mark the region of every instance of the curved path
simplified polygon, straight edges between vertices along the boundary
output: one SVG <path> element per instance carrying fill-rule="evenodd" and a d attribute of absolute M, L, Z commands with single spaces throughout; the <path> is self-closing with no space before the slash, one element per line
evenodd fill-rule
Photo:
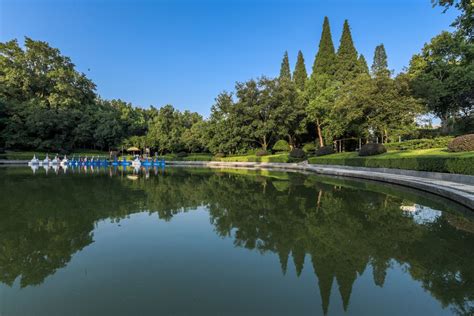
<path fill-rule="evenodd" d="M 391 169 L 362 168 L 342 166 L 317 165 L 305 163 L 270 163 L 248 162 L 229 162 L 207 161 L 169 161 L 168 164 L 179 166 L 198 166 L 219 168 L 226 167 L 239 167 L 261 169 L 298 170 L 320 174 L 337 176 L 350 177 L 384 182 L 401 185 L 425 191 L 436 194 L 457 202 L 473 210 L 474 210 L 474 176 L 415 171 Z"/>

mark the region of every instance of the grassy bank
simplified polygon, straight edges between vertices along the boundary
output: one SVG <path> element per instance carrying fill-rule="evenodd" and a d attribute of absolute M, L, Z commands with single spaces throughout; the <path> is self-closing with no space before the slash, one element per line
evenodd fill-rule
<path fill-rule="evenodd" d="M 232 156 L 221 158 L 213 158 L 214 161 L 241 162 L 275 162 L 284 163 L 293 162 L 288 153 L 283 153 L 279 154 L 263 156 L 249 155 L 236 156 Z"/>
<path fill-rule="evenodd" d="M 309 158 L 309 162 L 313 164 L 343 165 L 361 167 L 384 168 L 406 169 L 411 170 L 440 172 L 465 174 L 474 175 L 474 152 L 451 153 L 443 149 L 436 149 L 409 150 L 401 151 L 391 151 L 381 155 L 365 157 L 359 157 L 356 152 L 347 152 L 318 157 L 313 157 Z"/>

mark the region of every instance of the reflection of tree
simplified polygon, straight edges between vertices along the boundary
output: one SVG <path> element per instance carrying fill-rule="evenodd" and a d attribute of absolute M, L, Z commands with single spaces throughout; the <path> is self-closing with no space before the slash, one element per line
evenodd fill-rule
<path fill-rule="evenodd" d="M 18 276 L 22 286 L 40 284 L 46 277 L 67 264 L 73 254 L 93 242 L 93 228 L 98 220 L 110 218 L 116 221 L 135 212 L 146 211 L 156 213 L 160 219 L 169 220 L 176 214 L 202 206 L 207 207 L 217 234 L 224 237 L 231 236 L 236 246 L 277 254 L 283 274 L 292 261 L 299 277 L 304 268 L 305 258 L 309 258 L 319 287 L 324 313 L 329 309 L 331 289 L 336 284 L 345 310 L 349 308 L 353 284 L 369 264 L 372 268 L 374 283 L 382 288 L 389 267 L 394 262 L 407 265 L 409 274 L 445 306 L 452 305 L 460 315 L 471 313 L 474 296 L 473 254 L 474 236 L 469 230 L 473 221 L 448 212 L 430 222 L 418 224 L 409 213 L 399 210 L 407 195 L 412 202 L 422 198 L 408 191 L 402 193 L 391 187 L 383 187 L 364 182 L 324 179 L 296 174 L 274 173 L 238 170 L 216 172 L 202 169 L 169 169 L 149 178 L 141 177 L 134 181 L 117 176 L 75 174 L 70 176 L 26 177 L 20 172 L 0 170 L 0 195 L 2 202 L 0 228 L 0 281 L 11 285 Z M 433 207 L 444 208 L 450 207 L 434 202 Z M 422 200 L 422 204 L 430 206 L 431 200 Z"/>

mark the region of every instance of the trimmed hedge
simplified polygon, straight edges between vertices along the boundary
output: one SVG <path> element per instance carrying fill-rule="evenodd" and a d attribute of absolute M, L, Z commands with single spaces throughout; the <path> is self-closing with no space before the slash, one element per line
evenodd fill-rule
<path fill-rule="evenodd" d="M 270 154 L 266 151 L 262 149 L 260 149 L 254 154 L 259 157 L 260 157 L 269 155 Z"/>
<path fill-rule="evenodd" d="M 317 148 L 317 146 L 313 143 L 307 143 L 305 144 L 304 144 L 302 149 L 304 150 L 306 154 L 314 154 Z"/>
<path fill-rule="evenodd" d="M 388 151 L 387 150 L 383 144 L 373 143 L 369 143 L 362 146 L 358 154 L 360 155 L 358 156 L 368 156 L 379 155 L 384 153 Z"/>
<path fill-rule="evenodd" d="M 444 137 L 438 137 L 431 139 L 419 139 L 409 140 L 401 142 L 385 143 L 384 146 L 389 150 L 407 150 L 420 149 L 441 148 L 445 148 L 449 145 L 447 144 L 454 138 L 450 136 L 446 136 Z"/>
<path fill-rule="evenodd" d="M 302 159 L 306 157 L 306 154 L 302 149 L 298 148 L 293 148 L 295 149 L 291 150 L 290 154 L 289 154 L 291 158 L 300 159 Z"/>
<path fill-rule="evenodd" d="M 272 148 L 273 151 L 276 152 L 289 152 L 290 150 L 290 146 L 287 141 L 283 140 L 278 140 Z"/>
<path fill-rule="evenodd" d="M 411 170 L 452 173 L 474 175 L 474 157 L 445 157 L 441 156 L 435 157 L 422 157 L 388 158 L 380 159 L 376 157 L 358 157 L 346 158 L 314 157 L 309 159 L 309 163 L 316 164 L 341 165 L 359 167 L 382 168 L 407 169 Z"/>
<path fill-rule="evenodd" d="M 264 156 L 249 155 L 243 156 L 234 156 L 222 158 L 217 158 L 213 160 L 219 161 L 236 162 L 275 162 L 286 163 L 294 161 L 289 157 L 289 154 L 285 153 L 287 154 L 280 154 Z"/>
<path fill-rule="evenodd" d="M 451 141 L 448 145 L 448 150 L 452 152 L 453 152 L 474 151 L 474 134 L 466 134 L 468 135 L 464 135 L 457 137 Z"/>
<path fill-rule="evenodd" d="M 315 156 L 322 156 L 331 154 L 335 153 L 333 146 L 323 146 L 316 150 L 315 154 L 317 155 Z"/>

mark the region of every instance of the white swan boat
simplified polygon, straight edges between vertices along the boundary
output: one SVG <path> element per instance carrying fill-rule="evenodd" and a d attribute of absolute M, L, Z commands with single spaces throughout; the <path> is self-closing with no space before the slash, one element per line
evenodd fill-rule
<path fill-rule="evenodd" d="M 52 165 L 58 165 L 60 162 L 60 160 L 57 155 L 55 157 L 51 162 Z"/>
<path fill-rule="evenodd" d="M 67 166 L 69 162 L 66 155 L 65 155 L 63 159 L 61 160 L 60 164 L 62 167 Z"/>
<path fill-rule="evenodd" d="M 138 169 L 141 165 L 141 162 L 137 156 L 135 159 L 135 160 L 132 161 L 132 166 L 134 167 L 138 167 Z"/>
<path fill-rule="evenodd" d="M 51 161 L 49 157 L 47 153 L 46 157 L 42 162 L 43 166 L 49 166 L 51 162 Z"/>
<path fill-rule="evenodd" d="M 40 163 L 39 159 L 35 157 L 37 156 L 35 154 L 34 156 L 28 163 L 29 166 L 38 166 Z"/>

